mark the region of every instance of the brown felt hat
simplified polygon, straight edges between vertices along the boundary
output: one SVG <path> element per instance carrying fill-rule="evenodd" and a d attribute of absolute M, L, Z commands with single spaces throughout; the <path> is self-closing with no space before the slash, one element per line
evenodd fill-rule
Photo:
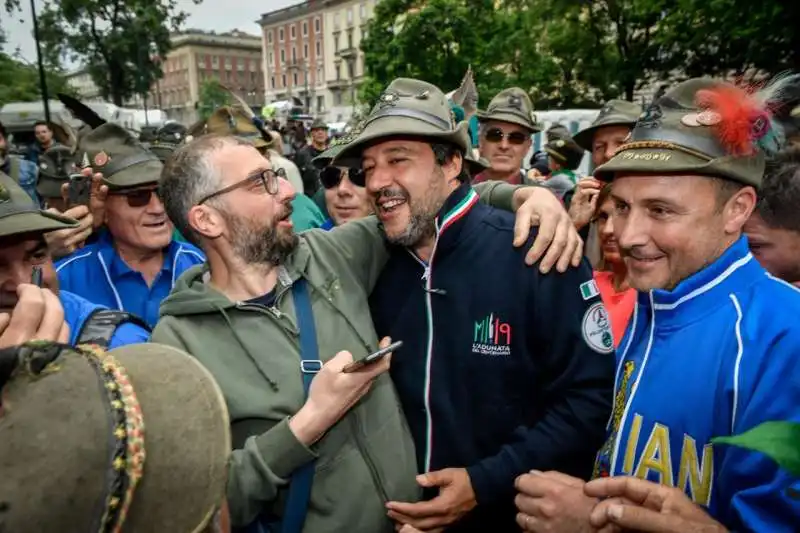
<path fill-rule="evenodd" d="M 118 124 L 109 122 L 95 128 L 79 138 L 79 143 L 76 155 L 80 166 L 90 166 L 94 172 L 102 173 L 104 182 L 112 189 L 129 188 L 158 182 L 163 165 L 156 155 L 149 150 L 131 133 Z"/>
<path fill-rule="evenodd" d="M 66 531 L 177 532 L 202 532 L 224 500 L 228 459 L 231 448 L 228 416 L 223 395 L 209 372 L 190 356 L 174 348 L 156 344 L 131 345 L 108 352 L 89 347 L 76 348 L 52 343 L 34 342 L 0 351 L 0 473 L 0 529 L 11 532 L 62 533 Z"/>

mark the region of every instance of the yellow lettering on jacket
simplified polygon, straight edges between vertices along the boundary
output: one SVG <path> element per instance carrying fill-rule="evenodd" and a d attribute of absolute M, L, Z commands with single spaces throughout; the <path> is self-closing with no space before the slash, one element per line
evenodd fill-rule
<path fill-rule="evenodd" d="M 633 475 L 633 471 L 637 447 L 642 424 L 642 415 L 636 414 L 632 420 L 631 427 L 625 452 L 623 467 L 623 472 L 627 475 Z"/>
<path fill-rule="evenodd" d="M 708 506 L 710 502 L 714 467 L 713 462 L 713 447 L 710 443 L 703 446 L 702 460 L 698 463 L 698 457 L 696 441 L 690 435 L 684 435 L 681 454 L 679 474 L 677 487 L 688 493 L 696 504 Z"/>
<path fill-rule="evenodd" d="M 662 484 L 670 487 L 674 485 L 669 442 L 669 428 L 661 424 L 655 423 L 647 442 L 634 475 L 642 479 L 647 479 L 648 475 L 651 471 L 658 474 L 658 482 Z"/>

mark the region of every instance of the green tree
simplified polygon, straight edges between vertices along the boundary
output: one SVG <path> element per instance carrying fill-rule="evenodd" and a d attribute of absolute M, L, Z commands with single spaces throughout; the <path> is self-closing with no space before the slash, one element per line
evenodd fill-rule
<path fill-rule="evenodd" d="M 165 56 L 170 49 L 170 32 L 179 30 L 188 15 L 177 8 L 177 0 L 60 0 L 47 2 L 40 16 L 40 33 L 43 49 L 48 51 L 48 58 L 53 64 L 65 56 L 87 65 L 89 73 L 103 96 L 118 105 L 135 95 L 146 93 L 154 82 L 162 73 L 158 58 Z M 196 5 L 202 0 L 193 0 Z"/>
<path fill-rule="evenodd" d="M 37 66 L 15 59 L 4 52 L 0 51 L 0 107 L 6 103 L 20 101 L 34 101 L 41 100 L 42 96 L 40 90 L 39 75 Z M 51 98 L 57 91 L 71 94 L 75 93 L 68 84 L 63 72 L 59 69 L 50 66 L 46 71 L 46 80 L 49 94 Z"/>
<path fill-rule="evenodd" d="M 211 79 L 203 82 L 199 90 L 199 94 L 198 109 L 203 120 L 207 119 L 216 108 L 227 105 L 233 105 L 233 100 L 230 93 L 221 86 L 217 80 Z"/>

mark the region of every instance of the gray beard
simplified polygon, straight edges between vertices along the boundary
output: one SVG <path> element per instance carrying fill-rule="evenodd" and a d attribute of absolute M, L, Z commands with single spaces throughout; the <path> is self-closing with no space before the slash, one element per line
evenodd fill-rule
<path fill-rule="evenodd" d="M 228 213 L 223 214 L 227 220 L 230 231 L 231 246 L 235 255 L 241 259 L 245 264 L 256 264 L 277 266 L 283 264 L 295 249 L 298 243 L 298 237 L 293 231 L 289 234 L 279 234 L 274 225 L 261 228 L 254 228 L 251 220 L 231 217 Z"/>

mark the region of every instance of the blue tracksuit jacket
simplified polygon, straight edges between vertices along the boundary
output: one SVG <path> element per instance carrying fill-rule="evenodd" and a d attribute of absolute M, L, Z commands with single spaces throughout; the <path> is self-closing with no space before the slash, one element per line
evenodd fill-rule
<path fill-rule="evenodd" d="M 205 257 L 201 250 L 190 244 L 173 239 L 165 250 L 162 270 L 149 287 L 140 273 L 133 270 L 122 260 L 116 252 L 110 232 L 104 230 L 95 242 L 58 261 L 55 265 L 61 289 L 74 293 L 94 303 L 113 309 L 123 310 L 141 317 L 150 327 L 154 327 L 158 320 L 160 303 L 170 292 L 179 276 L 190 267 L 205 262 Z"/>
<path fill-rule="evenodd" d="M 614 410 L 610 423 L 610 438 L 598 455 L 596 475 L 631 475 L 683 489 L 696 502 L 707 507 L 712 515 L 733 531 L 794 532 L 800 530 L 800 502 L 786 497 L 787 487 L 799 488 L 798 481 L 761 453 L 710 443 L 712 437 L 740 434 L 766 421 L 785 420 L 800 422 L 800 291 L 768 274 L 750 254 L 746 239 L 742 237 L 711 265 L 680 283 L 673 291 L 656 290 L 639 294 L 638 303 L 620 346 Z"/>
<path fill-rule="evenodd" d="M 84 323 L 95 310 L 104 308 L 67 291 L 59 291 L 59 298 L 65 311 L 65 319 L 70 329 L 70 344 L 75 345 Z M 108 348 L 111 349 L 126 345 L 147 342 L 151 334 L 138 325 L 130 323 L 123 323 L 117 327 L 109 342 Z"/>
<path fill-rule="evenodd" d="M 523 259 L 530 245 L 512 248 L 514 215 L 476 203 L 477 194 L 466 184 L 450 195 L 438 218 L 438 236 L 431 260 L 427 265 L 403 247 L 390 247 L 390 258 L 369 300 L 377 333 L 405 343 L 393 357 L 391 372 L 415 442 L 420 471 L 434 471 L 449 467 L 467 467 L 479 506 L 451 531 L 518 532 L 513 501 L 515 477 L 532 469 L 556 469 L 588 477 L 594 457 L 603 440 L 612 402 L 614 359 L 608 316 L 594 287 L 589 264 L 560 273 L 540 274 L 537 267 L 526 266 Z"/>

